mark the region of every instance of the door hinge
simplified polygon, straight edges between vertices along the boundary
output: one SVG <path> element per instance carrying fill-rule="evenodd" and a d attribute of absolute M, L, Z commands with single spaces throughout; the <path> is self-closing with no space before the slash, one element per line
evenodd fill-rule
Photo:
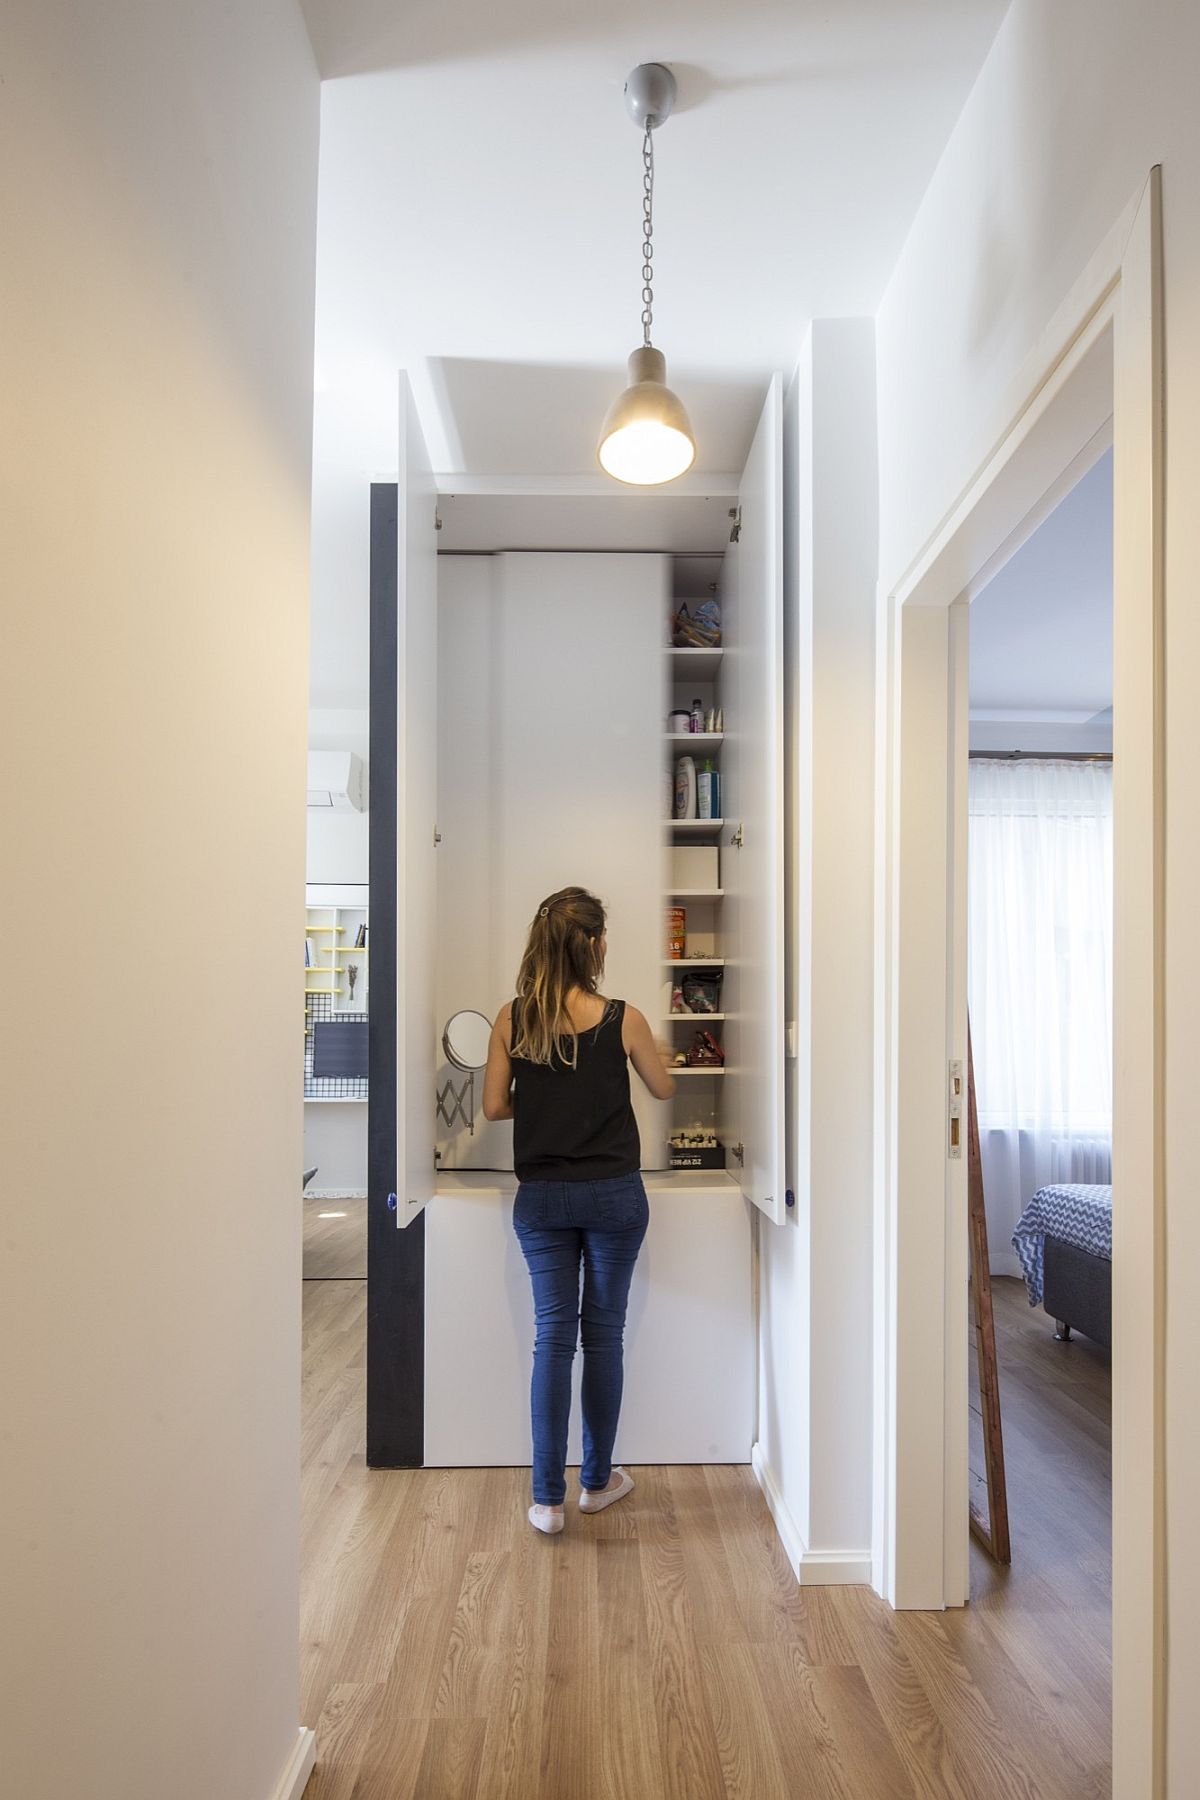
<path fill-rule="evenodd" d="M 948 1097 L 948 1156 L 952 1159 L 961 1159 L 963 1138 L 963 1062 L 956 1059 L 949 1062 Z"/>
<path fill-rule="evenodd" d="M 728 515 L 732 522 L 729 534 L 729 542 L 733 544 L 739 543 L 742 525 L 742 509 L 740 503 L 737 507 L 729 509 Z"/>
<path fill-rule="evenodd" d="M 435 507 L 435 531 L 441 532 L 443 526 L 443 521 L 440 512 Z"/>
<path fill-rule="evenodd" d="M 744 847 L 744 825 L 740 822 L 733 832 L 730 841 L 732 847 L 740 848 Z"/>
<path fill-rule="evenodd" d="M 433 841 L 435 849 L 442 841 L 442 835 L 435 823 L 433 834 Z"/>
<path fill-rule="evenodd" d="M 744 1163 L 744 1144 L 740 1141 L 730 1146 L 730 1153 L 737 1162 L 741 1164 Z"/>

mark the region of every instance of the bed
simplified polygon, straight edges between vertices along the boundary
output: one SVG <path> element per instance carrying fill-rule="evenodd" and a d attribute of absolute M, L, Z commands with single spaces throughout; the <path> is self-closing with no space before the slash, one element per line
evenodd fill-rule
<path fill-rule="evenodd" d="M 1067 1184 L 1043 1187 L 1032 1198 L 1013 1233 L 1012 1242 L 1022 1268 L 1031 1306 L 1041 1305 L 1056 1324 L 1056 1337 L 1065 1341 L 1074 1329 L 1108 1348 L 1111 1344 L 1112 1186 L 1106 1185 Z"/>

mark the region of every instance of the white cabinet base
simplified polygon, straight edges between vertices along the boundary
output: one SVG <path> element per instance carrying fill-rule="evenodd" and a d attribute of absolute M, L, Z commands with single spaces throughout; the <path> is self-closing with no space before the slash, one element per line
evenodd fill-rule
<path fill-rule="evenodd" d="M 625 1388 L 616 1458 L 629 1464 L 749 1462 L 753 1437 L 754 1339 L 749 1208 L 732 1181 L 723 1175 L 647 1176 L 651 1221 L 632 1284 L 625 1337 Z M 528 1273 L 513 1231 L 511 1216 L 515 1180 L 512 1176 L 443 1173 L 426 1215 L 425 1466 L 518 1466 L 530 1464 L 529 1392 L 533 1341 L 533 1312 Z M 575 1361 L 575 1393 L 568 1461 L 576 1466 L 581 1458 L 578 1389 L 582 1356 Z"/>

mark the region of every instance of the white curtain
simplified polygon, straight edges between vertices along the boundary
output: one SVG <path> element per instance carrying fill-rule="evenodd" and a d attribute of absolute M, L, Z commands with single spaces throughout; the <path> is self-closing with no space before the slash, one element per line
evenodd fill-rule
<path fill-rule="evenodd" d="M 1054 1182 L 1109 1182 L 1111 1178 L 1112 1002 L 1112 772 L 1110 763 L 972 759 L 969 782 L 969 1002 L 991 1260 L 994 1271 L 1018 1273 L 1010 1236 L 1024 1206 L 1039 1187 Z"/>

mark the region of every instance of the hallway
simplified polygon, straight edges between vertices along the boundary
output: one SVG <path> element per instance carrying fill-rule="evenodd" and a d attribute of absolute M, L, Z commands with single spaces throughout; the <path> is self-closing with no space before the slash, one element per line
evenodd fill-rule
<path fill-rule="evenodd" d="M 366 1284 L 352 1280 L 305 1282 L 302 1648 L 302 1718 L 317 1724 L 318 1766 L 306 1792 L 310 1800 L 658 1800 L 898 1800 L 907 1795 L 958 1800 L 1100 1800 L 1109 1793 L 1106 1740 L 1073 1684 L 1053 1692 L 1054 1660 L 1072 1662 L 1070 1609 L 1040 1573 L 1018 1612 L 1016 1580 L 990 1580 L 982 1605 L 943 1615 L 891 1613 L 867 1588 L 797 1588 L 749 1467 L 639 1468 L 635 1500 L 589 1520 L 572 1513 L 562 1539 L 541 1540 L 524 1523 L 525 1470 L 365 1472 L 360 1445 Z M 977 1587 L 987 1565 L 972 1552 Z"/>

